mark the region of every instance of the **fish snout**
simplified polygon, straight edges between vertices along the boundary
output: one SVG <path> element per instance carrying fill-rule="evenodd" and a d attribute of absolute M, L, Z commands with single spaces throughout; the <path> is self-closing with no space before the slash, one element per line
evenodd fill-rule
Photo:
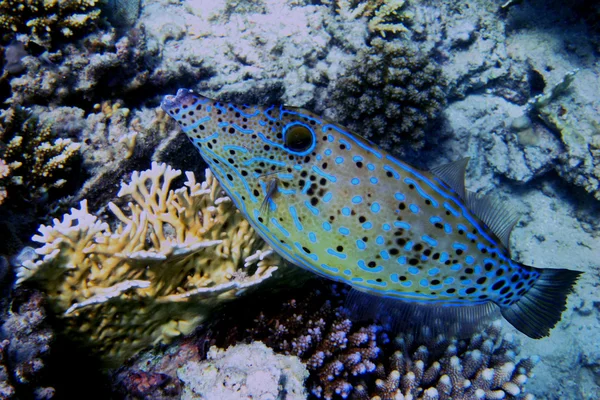
<path fill-rule="evenodd" d="M 170 95 L 165 96 L 161 104 L 161 108 L 165 111 L 168 112 L 176 108 L 184 108 L 192 105 L 202 97 L 194 93 L 193 90 L 187 89 L 178 89 L 176 96 Z"/>

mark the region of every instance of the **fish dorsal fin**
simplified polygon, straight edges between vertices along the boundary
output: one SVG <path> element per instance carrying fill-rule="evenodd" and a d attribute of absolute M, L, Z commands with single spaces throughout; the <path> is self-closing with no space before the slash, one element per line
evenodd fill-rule
<path fill-rule="evenodd" d="M 470 211 L 486 224 L 489 228 L 501 241 L 504 246 L 508 249 L 510 236 L 512 230 L 519 220 L 520 216 L 512 209 L 505 207 L 500 199 L 484 195 L 480 195 L 467 191 L 466 194 L 467 197 L 466 202 Z"/>
<path fill-rule="evenodd" d="M 468 157 L 446 164 L 435 167 L 430 171 L 441 179 L 457 193 L 464 200 L 466 200 L 465 193 L 465 172 L 470 158 Z"/>

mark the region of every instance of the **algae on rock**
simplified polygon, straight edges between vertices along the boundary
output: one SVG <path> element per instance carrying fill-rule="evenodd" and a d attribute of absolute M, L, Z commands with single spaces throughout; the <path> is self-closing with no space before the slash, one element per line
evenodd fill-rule
<path fill-rule="evenodd" d="M 108 362 L 119 362 L 147 345 L 168 342 L 176 336 L 189 333 L 218 305 L 239 295 L 271 277 L 282 262 L 259 237 L 222 191 L 215 177 L 207 169 L 205 182 L 197 183 L 193 173 L 186 171 L 185 187 L 171 189 L 172 182 L 182 173 L 164 164 L 153 163 L 150 170 L 134 172 L 129 183 L 122 183 L 119 197 L 127 196 L 131 201 L 124 208 L 109 202 L 108 207 L 120 222 L 111 227 L 88 212 L 86 200 L 82 201 L 79 209 L 74 208 L 60 220 L 55 219 L 52 226 L 41 225 L 33 240 L 44 245 L 36 250 L 41 259 L 25 261 L 17 270 L 17 285 L 32 280 L 47 293 L 51 308 L 63 322 L 67 334 L 91 348 Z"/>

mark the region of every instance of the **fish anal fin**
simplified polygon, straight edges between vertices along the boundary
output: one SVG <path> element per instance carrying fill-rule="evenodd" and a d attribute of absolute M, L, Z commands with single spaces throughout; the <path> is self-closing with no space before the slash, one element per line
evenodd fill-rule
<path fill-rule="evenodd" d="M 575 283 L 582 272 L 565 269 L 540 269 L 541 275 L 531 288 L 514 304 L 500 308 L 501 312 L 505 319 L 521 332 L 532 338 L 538 339 L 549 335 L 549 331 L 556 325 L 561 318 L 562 313 L 566 308 L 567 297 L 572 291 Z"/>
<path fill-rule="evenodd" d="M 435 167 L 430 171 L 438 177 L 451 188 L 464 200 L 466 199 L 465 194 L 465 172 L 470 159 L 469 157 L 465 157 L 465 158 L 446 164 Z"/>
<path fill-rule="evenodd" d="M 498 308 L 492 301 L 478 304 L 453 305 L 439 302 L 433 303 L 384 297 L 365 293 L 358 290 L 352 289 L 346 300 L 346 306 L 349 310 L 351 318 L 357 320 L 373 319 L 384 325 L 385 328 L 395 333 L 404 332 L 413 334 L 416 338 L 424 340 L 442 335 L 448 337 L 466 338 L 490 324 L 493 320 L 499 317 Z"/>
<path fill-rule="evenodd" d="M 521 217 L 513 210 L 507 207 L 497 198 L 485 195 L 480 195 L 466 191 L 466 200 L 467 206 L 471 212 L 487 225 L 487 226 L 501 241 L 505 248 L 509 248 L 509 241 L 512 230 Z"/>

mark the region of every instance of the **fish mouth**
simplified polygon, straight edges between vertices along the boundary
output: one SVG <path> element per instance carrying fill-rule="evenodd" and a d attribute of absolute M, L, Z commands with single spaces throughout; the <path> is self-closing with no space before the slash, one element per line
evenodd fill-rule
<path fill-rule="evenodd" d="M 166 95 L 161 103 L 161 107 L 166 113 L 176 108 L 184 107 L 192 105 L 197 99 L 197 97 L 193 91 L 189 89 L 179 89 L 175 96 L 171 95 Z"/>

